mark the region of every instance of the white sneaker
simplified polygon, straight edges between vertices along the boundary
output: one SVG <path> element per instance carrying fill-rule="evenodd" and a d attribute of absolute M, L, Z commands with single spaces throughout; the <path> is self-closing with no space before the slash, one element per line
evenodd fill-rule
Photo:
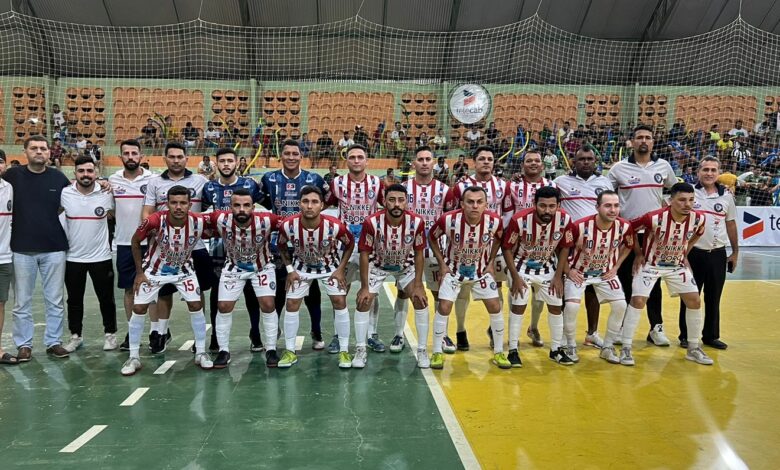
<path fill-rule="evenodd" d="M 82 346 L 83 342 L 83 338 L 76 334 L 73 334 L 68 342 L 64 347 L 64 349 L 71 353 L 75 351 Z"/>
<path fill-rule="evenodd" d="M 105 334 L 105 339 L 103 347 L 103 350 L 106 351 L 116 350 L 118 347 L 116 335 L 114 334 L 108 333 L 110 334 Z"/>
<path fill-rule="evenodd" d="M 134 375 L 137 371 L 142 369 L 142 365 L 139 358 L 130 357 L 124 364 L 121 369 L 121 374 L 124 376 L 130 376 Z"/>
<path fill-rule="evenodd" d="M 417 364 L 418 368 L 426 369 L 430 367 L 430 360 L 426 349 L 421 348 L 417 350 Z"/>
<path fill-rule="evenodd" d="M 366 364 L 367 360 L 367 351 L 365 346 L 358 346 L 356 348 L 354 356 L 351 362 L 352 368 L 364 368 Z"/>
<path fill-rule="evenodd" d="M 693 348 L 687 350 L 686 359 L 703 365 L 713 365 L 714 361 L 699 347 Z"/>
<path fill-rule="evenodd" d="M 620 360 L 620 364 L 628 366 L 634 366 L 635 362 L 632 355 L 632 351 L 630 347 L 624 347 L 621 349 Z"/>
<path fill-rule="evenodd" d="M 670 342 L 668 338 L 665 334 L 663 328 L 663 324 L 656 324 L 653 328 L 649 333 L 647 338 L 648 342 L 661 347 L 666 347 L 670 346 Z"/>
<path fill-rule="evenodd" d="M 565 348 L 565 351 L 567 355 L 574 363 L 578 363 L 580 359 L 577 353 L 577 347 L 575 346 L 569 346 Z"/>
<path fill-rule="evenodd" d="M 205 370 L 212 369 L 213 367 L 213 362 L 208 353 L 204 352 L 202 353 L 196 354 L 194 362 L 201 368 Z"/>
<path fill-rule="evenodd" d="M 616 352 L 615 348 L 612 346 L 607 347 L 602 347 L 600 354 L 600 358 L 604 359 L 608 362 L 612 364 L 620 364 L 620 359 Z"/>
<path fill-rule="evenodd" d="M 601 349 L 604 343 L 602 338 L 599 335 L 597 331 L 592 334 L 587 334 L 585 338 L 584 345 L 587 346 L 591 346 L 595 348 Z"/>

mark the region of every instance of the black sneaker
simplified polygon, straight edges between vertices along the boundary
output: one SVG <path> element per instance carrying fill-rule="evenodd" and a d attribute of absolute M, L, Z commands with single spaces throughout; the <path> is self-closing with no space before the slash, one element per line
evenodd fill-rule
<path fill-rule="evenodd" d="M 486 332 L 489 338 L 490 348 L 492 349 L 494 346 L 494 342 L 492 332 L 492 327 L 489 326 Z"/>
<path fill-rule="evenodd" d="M 167 345 L 171 343 L 172 339 L 172 335 L 170 331 L 170 329 L 169 328 L 166 332 L 165 336 L 164 334 L 165 345 L 167 348 Z"/>
<path fill-rule="evenodd" d="M 226 368 L 230 362 L 230 353 L 226 351 L 219 351 L 216 358 L 213 362 L 213 369 L 219 369 Z"/>
<path fill-rule="evenodd" d="M 688 349 L 688 340 L 686 339 L 680 339 L 680 343 L 679 344 L 680 348 Z"/>
<path fill-rule="evenodd" d="M 570 366 L 574 364 L 572 360 L 566 353 L 563 348 L 559 348 L 555 351 L 550 351 L 549 355 L 549 359 L 562 365 Z"/>
<path fill-rule="evenodd" d="M 260 333 L 258 332 L 250 332 L 249 339 L 250 337 L 250 352 L 261 352 L 264 348 Z"/>
<path fill-rule="evenodd" d="M 466 330 L 461 332 L 456 332 L 456 338 L 457 350 L 462 351 L 468 351 L 470 348 Z"/>
<path fill-rule="evenodd" d="M 165 352 L 166 347 L 165 336 L 161 336 L 157 331 L 153 331 L 149 336 L 149 341 L 150 347 L 152 354 L 159 354 Z"/>
<path fill-rule="evenodd" d="M 269 368 L 275 368 L 277 367 L 279 362 L 279 358 L 275 349 L 271 350 L 267 350 L 266 353 L 266 366 Z"/>
<path fill-rule="evenodd" d="M 120 351 L 129 351 L 129 334 L 126 334 L 126 335 L 123 341 L 120 345 L 119 347 Z"/>
<path fill-rule="evenodd" d="M 521 368 L 522 366 L 522 362 L 519 356 L 517 349 L 513 349 L 509 351 L 507 358 L 510 363 L 512 368 Z"/>
<path fill-rule="evenodd" d="M 217 341 L 216 338 L 212 337 L 209 346 L 208 351 L 211 353 L 216 353 L 220 352 L 219 346 Z"/>

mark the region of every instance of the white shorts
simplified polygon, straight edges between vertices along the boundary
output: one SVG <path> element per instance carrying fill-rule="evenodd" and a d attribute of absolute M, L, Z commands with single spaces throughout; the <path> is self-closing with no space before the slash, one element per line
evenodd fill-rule
<path fill-rule="evenodd" d="M 347 285 L 360 281 L 360 269 L 359 265 L 360 261 L 360 252 L 354 251 L 351 256 L 346 267 L 346 281 Z"/>
<path fill-rule="evenodd" d="M 258 272 L 232 273 L 226 271 L 222 271 L 219 281 L 218 301 L 234 302 L 238 300 L 242 294 L 247 281 L 251 283 L 256 297 L 275 297 L 276 293 L 276 282 L 275 269 L 273 264 L 269 264 L 263 271 Z"/>
<path fill-rule="evenodd" d="M 537 275 L 520 273 L 521 279 L 526 283 L 527 287 L 522 294 L 511 295 L 511 305 L 522 306 L 527 305 L 533 289 L 535 299 L 541 301 L 550 306 L 561 306 L 563 303 L 561 298 L 557 297 L 550 293 L 550 288 L 554 273 L 542 274 Z M 510 294 L 512 281 L 510 277 Z"/>
<path fill-rule="evenodd" d="M 509 280 L 507 271 L 506 262 L 503 256 L 500 251 L 495 260 L 494 267 L 495 274 L 494 277 L 497 282 L 508 282 Z"/>
<path fill-rule="evenodd" d="M 145 274 L 150 283 L 142 283 L 134 298 L 134 304 L 143 305 L 147 305 L 156 301 L 160 290 L 165 284 L 174 284 L 182 298 L 187 302 L 195 302 L 201 300 L 201 290 L 195 273 L 188 274 L 156 276 Z"/>
<path fill-rule="evenodd" d="M 472 298 L 475 300 L 498 299 L 497 285 L 492 275 L 486 274 L 478 280 L 460 280 L 455 276 L 448 272 L 442 281 L 439 290 L 439 299 L 455 302 L 463 288 L 471 290 Z"/>
<path fill-rule="evenodd" d="M 321 280 L 326 292 L 328 296 L 346 296 L 347 294 L 346 290 L 340 288 L 335 280 L 329 279 L 332 274 L 310 274 L 297 271 L 300 277 L 300 281 L 294 285 L 292 291 L 287 292 L 287 299 L 302 299 L 308 295 L 310 287 L 313 283 Z"/>
<path fill-rule="evenodd" d="M 425 258 L 424 276 L 428 289 L 434 292 L 438 292 L 440 285 L 440 268 L 438 262 L 435 257 Z"/>
<path fill-rule="evenodd" d="M 415 277 L 415 271 L 413 266 L 403 271 L 395 272 L 386 271 L 373 267 L 371 267 L 369 271 L 369 282 L 368 289 L 371 294 L 377 294 L 379 293 L 383 283 L 388 276 L 394 276 L 400 290 L 403 290 L 413 282 Z"/>
<path fill-rule="evenodd" d="M 578 302 L 582 299 L 587 286 L 592 285 L 594 289 L 599 302 L 604 303 L 621 300 L 625 300 L 625 295 L 622 289 L 622 285 L 619 278 L 615 277 L 607 281 L 599 277 L 586 278 L 582 285 L 578 286 L 570 279 L 566 279 L 564 283 L 564 300 L 574 300 Z"/>
<path fill-rule="evenodd" d="M 698 289 L 694 278 L 689 269 L 685 267 L 669 268 L 660 268 L 649 266 L 645 263 L 637 275 L 633 277 L 632 288 L 632 296 L 645 297 L 649 297 L 650 293 L 658 279 L 663 279 L 671 296 L 688 293 L 698 293 Z"/>

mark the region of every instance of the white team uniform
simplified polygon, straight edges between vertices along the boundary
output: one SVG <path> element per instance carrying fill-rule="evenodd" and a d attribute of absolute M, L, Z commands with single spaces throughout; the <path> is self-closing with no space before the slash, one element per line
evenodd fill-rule
<path fill-rule="evenodd" d="M 124 177 L 122 169 L 109 176 L 109 182 L 113 191 L 115 203 L 115 215 L 116 223 L 114 237 L 114 243 L 118 246 L 130 246 L 132 236 L 140 223 L 148 182 L 155 174 L 142 167 L 142 173 L 135 180 L 130 180 Z M 142 245 L 146 245 L 146 240 L 142 240 Z"/>
<path fill-rule="evenodd" d="M 425 223 L 420 217 L 408 212 L 405 213 L 399 226 L 393 226 L 387 223 L 387 213 L 383 210 L 373 215 L 364 222 L 358 246 L 360 252 L 369 252 L 369 259 L 368 288 L 370 293 L 378 294 L 385 279 L 390 275 L 394 276 L 401 290 L 405 289 L 415 278 L 414 260 L 415 252 L 425 249 Z"/>
<path fill-rule="evenodd" d="M 424 219 L 426 239 L 424 276 L 428 288 L 434 292 L 438 292 L 440 283 L 438 262 L 427 244 L 427 235 L 436 221 L 444 212 L 445 203 L 451 191 L 450 187 L 435 178 L 427 185 L 417 183 L 415 179 L 411 178 L 405 184 L 408 194 L 408 209 Z"/>
<path fill-rule="evenodd" d="M 185 170 L 184 175 L 181 179 L 175 180 L 171 180 L 167 170 L 161 174 L 151 177 L 146 185 L 146 189 L 144 201 L 144 205 L 150 206 L 154 206 L 157 211 L 165 210 L 167 202 L 167 191 L 172 187 L 178 185 L 186 187 L 189 191 L 192 205 L 190 210 L 198 214 L 202 209 L 202 190 L 209 180 L 201 175 L 195 174 L 188 170 Z M 197 239 L 195 250 L 206 249 L 203 240 Z"/>

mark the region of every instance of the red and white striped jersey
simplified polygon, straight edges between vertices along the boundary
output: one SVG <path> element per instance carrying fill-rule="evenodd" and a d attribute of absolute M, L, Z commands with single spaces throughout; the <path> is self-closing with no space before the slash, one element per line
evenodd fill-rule
<path fill-rule="evenodd" d="M 482 219 L 475 225 L 469 224 L 462 210 L 458 209 L 444 214 L 437 221 L 431 229 L 431 236 L 437 239 L 447 237 L 442 242 L 444 259 L 453 275 L 463 279 L 478 279 L 482 277 L 487 266 L 491 247 L 495 240 L 499 244 L 503 231 L 501 220 L 497 214 L 487 211 L 482 215 Z"/>
<path fill-rule="evenodd" d="M 537 182 L 532 182 L 522 179 L 519 181 L 512 181 L 509 185 L 509 191 L 512 205 L 515 211 L 520 211 L 534 207 L 534 199 L 536 191 L 542 187 L 549 186 L 556 187 L 556 184 L 551 180 L 543 177 Z"/>
<path fill-rule="evenodd" d="M 369 217 L 363 224 L 363 228 L 358 246 L 359 252 L 369 252 L 369 261 L 372 266 L 387 272 L 398 272 L 403 271 L 414 264 L 415 252 L 423 250 L 426 246 L 425 236 L 425 223 L 422 218 L 410 212 L 404 214 L 399 225 L 395 226 L 389 224 L 386 210 L 382 210 Z"/>
<path fill-rule="evenodd" d="M 618 217 L 607 230 L 601 230 L 597 225 L 597 215 L 592 215 L 578 220 L 570 226 L 571 235 L 567 238 L 573 239 L 573 245 L 569 259 L 570 268 L 581 272 L 587 277 L 593 277 L 600 276 L 614 268 L 618 260 L 621 247 L 633 248 L 633 233 L 630 222 Z"/>
<path fill-rule="evenodd" d="M 571 217 L 559 209 L 549 223 L 544 224 L 537 220 L 535 207 L 516 213 L 510 220 L 503 238 L 502 249 L 507 250 L 513 250 L 517 247 L 515 254 L 515 266 L 520 274 L 549 274 L 555 271 L 557 264 L 557 256 L 556 251 L 558 247 L 571 246 L 573 242 L 569 229 L 571 225 Z"/>
<path fill-rule="evenodd" d="M 140 239 L 148 239 L 149 246 L 142 264 L 145 274 L 158 276 L 188 274 L 194 274 L 191 255 L 203 233 L 204 227 L 204 220 L 199 216 L 189 211 L 187 220 L 182 227 L 171 226 L 168 217 L 169 211 L 158 211 L 149 216 L 136 230 L 136 236 Z"/>
<path fill-rule="evenodd" d="M 379 204 L 383 204 L 384 188 L 382 181 L 377 176 L 366 174 L 362 181 L 355 181 L 348 174 L 336 176 L 332 181 L 330 195 L 327 201 L 327 205 L 337 205 L 339 209 L 339 218 L 347 227 L 355 239 L 359 239 L 363 222 L 372 214 L 377 212 Z"/>
<path fill-rule="evenodd" d="M 336 218 L 325 215 L 320 215 L 320 223 L 316 229 L 308 229 L 302 226 L 302 214 L 297 214 L 282 220 L 278 242 L 280 246 L 289 243 L 293 246 L 293 266 L 297 271 L 313 274 L 332 274 L 339 266 L 342 251 L 338 248 L 340 243 L 345 251 L 354 245 L 354 239 L 347 227 Z"/>
<path fill-rule="evenodd" d="M 427 235 L 433 225 L 444 212 L 445 202 L 452 191 L 449 186 L 437 179 L 432 179 L 430 183 L 425 185 L 417 183 L 413 177 L 404 183 L 408 193 L 408 210 L 409 210 L 424 219 L 426 239 L 425 257 L 430 258 L 434 256 L 427 244 Z"/>
<path fill-rule="evenodd" d="M 200 213 L 202 209 L 202 191 L 204 186 L 208 183 L 208 179 L 201 175 L 192 173 L 190 170 L 185 169 L 183 177 L 177 180 L 170 179 L 168 169 L 159 175 L 151 177 L 146 184 L 146 189 L 144 201 L 144 206 L 154 206 L 156 210 L 161 211 L 166 209 L 167 205 L 167 193 L 170 188 L 178 185 L 186 187 L 189 191 L 192 205 L 190 209 L 191 212 Z M 194 249 L 206 249 L 202 240 L 197 240 L 197 247 Z"/>
<path fill-rule="evenodd" d="M 673 219 L 670 206 L 649 213 L 631 222 L 633 231 L 645 230 L 645 236 L 642 247 L 645 258 L 645 263 L 650 266 L 659 267 L 676 268 L 682 266 L 687 252 L 689 242 L 692 238 L 703 235 L 705 228 L 706 218 L 704 214 L 693 211 L 681 222 L 677 222 Z"/>
<path fill-rule="evenodd" d="M 249 222 L 248 226 L 243 228 L 238 225 L 231 211 L 214 211 L 203 215 L 208 227 L 222 238 L 226 257 L 223 270 L 233 273 L 252 272 L 262 271 L 269 264 L 273 262 L 269 244 L 272 232 L 278 230 L 282 218 L 269 212 L 255 212 Z"/>
<path fill-rule="evenodd" d="M 470 177 L 464 181 L 459 181 L 449 194 L 449 198 L 445 206 L 447 210 L 452 210 L 459 209 L 461 197 L 466 189 L 471 186 L 478 186 L 483 188 L 487 193 L 487 212 L 492 212 L 500 216 L 506 213 L 513 211 L 513 206 L 510 194 L 509 185 L 506 180 L 491 175 L 491 179 L 487 181 L 478 181 L 472 177 Z"/>

